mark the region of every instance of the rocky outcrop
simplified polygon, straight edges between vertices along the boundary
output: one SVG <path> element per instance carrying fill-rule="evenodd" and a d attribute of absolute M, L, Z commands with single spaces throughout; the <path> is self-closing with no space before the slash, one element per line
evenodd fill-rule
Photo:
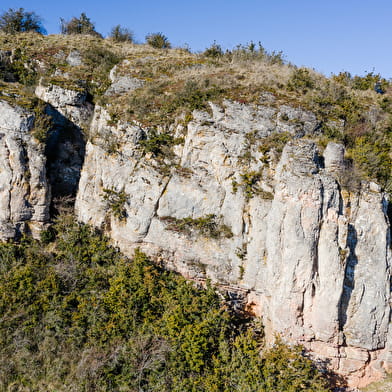
<path fill-rule="evenodd" d="M 49 180 L 52 186 L 53 197 L 75 196 L 77 190 L 85 152 L 85 138 L 83 134 L 83 130 L 87 130 L 93 113 L 93 105 L 87 101 L 87 93 L 83 90 L 75 91 L 55 85 L 51 85 L 47 86 L 39 85 L 35 92 L 38 97 L 49 104 L 46 109 L 47 114 L 51 117 L 53 125 L 46 142 L 46 153 L 48 161 L 47 166 Z"/>
<path fill-rule="evenodd" d="M 134 124 L 120 123 L 113 126 L 105 110 L 97 107 L 91 129 L 94 138 L 88 143 L 76 203 L 76 211 L 80 220 L 104 229 L 121 249 L 129 254 L 137 247 L 174 269 L 193 279 L 210 279 L 217 284 L 248 293 L 248 309 L 262 316 L 269 341 L 279 332 L 288 342 L 301 342 L 322 362 L 348 377 L 353 386 L 381 376 L 383 367 L 391 366 L 390 285 L 391 242 L 386 197 L 375 184 L 363 183 L 359 192 L 343 188 L 341 179 L 345 175 L 344 148 L 331 142 L 323 153 L 309 137 L 319 132 L 315 115 L 291 107 L 251 106 L 225 101 L 222 106 L 211 105 L 212 114 L 194 111 L 192 121 L 185 127 L 180 124 L 173 129 L 178 137 L 183 135 L 184 143 L 173 148 L 173 157 L 144 154 L 140 141 L 147 137 L 149 132 Z M 286 145 L 280 157 L 272 144 L 275 136 L 291 134 L 295 139 Z"/>
<path fill-rule="evenodd" d="M 116 66 L 110 71 L 109 78 L 111 82 L 110 87 L 106 90 L 105 95 L 109 96 L 113 95 L 122 94 L 126 92 L 134 90 L 143 86 L 145 82 L 141 80 L 134 77 L 129 76 L 128 74 L 123 72 L 123 68 L 129 66 L 129 60 L 124 60 L 123 62 Z"/>
<path fill-rule="evenodd" d="M 24 233 L 38 234 L 39 230 L 49 219 L 50 190 L 46 178 L 46 158 L 44 152 L 44 146 L 35 139 L 31 133 L 35 118 L 34 114 L 16 105 L 0 100 L 0 194 L 0 240 L 6 240 L 17 237 Z"/>
<path fill-rule="evenodd" d="M 286 341 L 303 344 L 320 364 L 327 366 L 348 377 L 351 385 L 361 385 L 378 378 L 384 370 L 392 370 L 392 329 L 390 325 L 390 282 L 391 244 L 387 197 L 376 184 L 363 182 L 350 189 L 342 145 L 330 142 L 323 151 L 313 140 L 321 130 L 314 114 L 298 108 L 277 105 L 272 96 L 266 94 L 263 105 L 246 105 L 226 100 L 220 105 L 210 104 L 210 111 L 194 111 L 191 120 L 179 119 L 170 130 L 175 139 L 158 139 L 155 132 L 133 123 L 119 121 L 116 125 L 106 109 L 96 106 L 91 124 L 92 105 L 86 101 L 86 94 L 57 86 L 39 87 L 35 93 L 50 105 L 46 110 L 53 120 L 53 128 L 48 136 L 46 150 L 31 134 L 35 114 L 0 100 L 0 144 L 2 160 L 0 164 L 0 237 L 4 240 L 29 231 L 34 233 L 49 220 L 50 188 L 55 196 L 77 194 L 75 208 L 79 220 L 103 229 L 124 252 L 131 255 L 137 246 L 166 266 L 196 280 L 209 279 L 229 291 L 241 293 L 247 302 L 247 310 L 263 317 L 267 339 L 271 343 L 278 332 Z M 145 140 L 166 145 L 147 150 Z M 87 129 L 89 139 L 85 146 L 82 129 Z M 122 78 L 113 72 L 112 79 L 114 84 Z"/>

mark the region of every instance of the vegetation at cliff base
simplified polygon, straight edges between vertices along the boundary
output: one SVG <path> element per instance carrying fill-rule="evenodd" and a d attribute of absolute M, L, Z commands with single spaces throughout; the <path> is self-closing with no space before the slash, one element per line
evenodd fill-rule
<path fill-rule="evenodd" d="M 274 348 L 258 353 L 263 347 L 263 335 L 260 326 L 246 318 L 239 318 L 230 312 L 222 299 L 210 285 L 203 289 L 175 274 L 163 270 L 149 261 L 143 253 L 137 250 L 132 261 L 108 245 L 108 240 L 87 226 L 76 224 L 71 216 L 61 216 L 53 227 L 41 235 L 41 242 L 23 237 L 19 243 L 0 244 L 0 389 L 11 391 L 163 391 L 253 392 L 276 391 L 308 392 L 327 391 L 325 383 L 310 361 L 301 355 L 301 348 L 290 348 L 278 340 Z"/>

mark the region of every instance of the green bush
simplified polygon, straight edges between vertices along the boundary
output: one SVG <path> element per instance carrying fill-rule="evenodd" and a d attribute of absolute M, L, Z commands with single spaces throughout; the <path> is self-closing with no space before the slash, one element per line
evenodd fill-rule
<path fill-rule="evenodd" d="M 171 48 L 171 44 L 169 40 L 163 33 L 159 32 L 157 33 L 152 33 L 147 35 L 145 39 L 146 39 L 146 43 L 151 46 L 158 49 L 166 49 Z"/>
<path fill-rule="evenodd" d="M 85 34 L 99 37 L 103 37 L 95 29 L 95 25 L 91 22 L 90 18 L 87 17 L 85 13 L 81 13 L 80 18 L 74 17 L 68 21 L 67 21 L 60 17 L 60 26 L 61 34 Z"/>
<path fill-rule="evenodd" d="M 223 55 L 223 51 L 221 46 L 214 41 L 214 42 L 210 47 L 206 49 L 203 53 L 204 56 L 209 57 L 215 58 L 220 57 Z"/>
<path fill-rule="evenodd" d="M 112 28 L 112 29 L 109 35 L 110 38 L 116 42 L 133 42 L 133 33 L 127 28 L 120 26 L 122 25 L 117 25 Z"/>
<path fill-rule="evenodd" d="M 273 349 L 260 356 L 259 350 L 263 343 L 262 332 L 258 324 L 238 317 L 226 310 L 221 298 L 209 284 L 203 290 L 174 273 L 165 271 L 152 264 L 142 252 L 136 250 L 133 260 L 126 259 L 108 244 L 108 240 L 87 226 L 76 224 L 71 216 L 61 216 L 53 229 L 55 240 L 51 236 L 49 245 L 23 237 L 19 244 L 0 244 L 0 361 L 0 390 L 59 391 L 127 391 L 196 392 L 274 392 L 278 391 L 303 392 L 327 391 L 322 380 L 310 361 L 301 355 L 300 349 L 291 349 L 279 342 Z"/>
<path fill-rule="evenodd" d="M 126 213 L 125 205 L 127 201 L 127 195 L 124 190 L 118 191 L 113 190 L 115 189 L 107 189 L 103 188 L 103 199 L 107 204 L 108 209 L 112 212 L 115 217 L 121 221 L 126 219 L 127 214 Z"/>
<path fill-rule="evenodd" d="M 313 89 L 315 85 L 315 83 L 310 74 L 309 70 L 305 68 L 296 68 L 293 72 L 287 84 L 287 89 L 290 91 L 298 91 L 304 93 L 306 93 L 309 89 Z"/>
<path fill-rule="evenodd" d="M 146 139 L 139 141 L 139 144 L 144 154 L 151 153 L 156 157 L 162 157 L 164 156 L 168 158 L 172 155 L 171 148 L 175 145 L 183 143 L 184 139 L 182 138 L 175 138 L 170 134 L 166 132 L 159 133 L 154 129 L 150 129 L 149 133 Z"/>
<path fill-rule="evenodd" d="M 42 143 L 45 143 L 47 139 L 49 133 L 52 128 L 53 124 L 52 118 L 46 113 L 47 104 L 40 100 L 36 99 L 34 102 L 34 114 L 35 116 L 34 121 L 34 125 L 32 130 L 32 134 L 35 139 Z"/>
<path fill-rule="evenodd" d="M 101 96 L 107 89 L 111 83 L 108 76 L 111 69 L 120 62 L 121 58 L 117 54 L 110 50 L 98 45 L 92 45 L 82 52 L 84 62 L 88 66 L 90 71 L 85 74 L 87 81 L 87 91 L 95 98 Z"/>
<path fill-rule="evenodd" d="M 46 30 L 43 26 L 41 18 L 33 12 L 26 11 L 22 8 L 16 9 L 10 9 L 3 13 L 0 17 L 0 31 L 2 31 L 9 34 L 13 34 L 23 32 L 34 31 L 41 34 L 46 34 Z"/>
<path fill-rule="evenodd" d="M 219 219 L 213 214 L 209 214 L 205 216 L 197 218 L 186 217 L 186 218 L 179 219 L 172 217 L 164 217 L 160 219 L 167 223 L 166 229 L 187 234 L 188 235 L 192 234 L 193 230 L 197 232 L 201 235 L 212 238 L 230 238 L 234 235 L 231 230 L 227 225 L 219 223 Z"/>

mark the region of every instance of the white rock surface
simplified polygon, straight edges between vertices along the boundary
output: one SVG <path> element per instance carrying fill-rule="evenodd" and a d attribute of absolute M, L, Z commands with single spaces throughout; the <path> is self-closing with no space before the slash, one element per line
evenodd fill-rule
<path fill-rule="evenodd" d="M 85 91 L 75 91 L 53 84 L 48 86 L 38 85 L 35 91 L 36 96 L 53 106 L 59 114 L 60 114 L 71 121 L 78 126 L 83 128 L 87 126 L 93 113 L 93 106 L 88 102 L 86 102 L 87 95 Z M 52 113 L 52 116 L 56 116 L 56 113 Z"/>
<path fill-rule="evenodd" d="M 205 112 L 194 112 L 192 121 L 187 126 L 184 144 L 174 149 L 176 155 L 171 169 L 161 170 L 163 163 L 150 156 L 143 157 L 137 144 L 146 132 L 134 125 L 121 123 L 118 127 L 108 126 L 109 115 L 98 107 L 92 124 L 93 142 L 88 144 L 75 210 L 80 220 L 105 228 L 116 244 L 130 255 L 136 246 L 188 277 L 196 279 L 209 278 L 220 285 L 249 292 L 249 308 L 262 314 L 268 338 L 272 341 L 274 333 L 280 333 L 287 341 L 303 343 L 316 357 L 329 359 L 334 369 L 351 377 L 352 383 L 359 385 L 365 374 L 371 378 L 381 374 L 382 368 L 390 366 L 391 351 L 390 304 L 390 266 L 391 262 L 390 229 L 386 214 L 387 200 L 375 185 L 363 184 L 359 196 L 340 188 L 336 173 L 344 167 L 344 150 L 341 145 L 329 143 L 322 157 L 313 141 L 300 137 L 318 132 L 318 124 L 313 114 L 288 107 L 251 106 L 225 101 L 221 107 L 211 104 L 212 116 Z M 167 219 L 202 218 L 214 213 L 217 220 L 231 229 L 233 237 L 210 238 L 194 230 L 188 233 L 169 230 Z M 266 137 L 278 132 L 290 132 L 296 140 L 287 144 L 277 165 L 265 163 L 258 148 Z M 115 218 L 103 199 L 104 188 L 124 191 L 127 196 L 125 221 Z M 245 173 L 259 174 L 252 197 L 246 195 Z M 103 146 L 114 139 L 119 147 L 115 153 L 108 153 Z"/>
<path fill-rule="evenodd" d="M 221 106 L 211 104 L 211 114 L 195 110 L 192 121 L 185 127 L 179 124 L 175 130 L 176 136 L 184 135 L 184 144 L 174 147 L 172 156 L 158 157 L 144 153 L 139 142 L 148 136 L 148 131 L 136 124 L 123 122 L 113 125 L 109 115 L 103 108 L 96 106 L 89 130 L 89 142 L 73 157 L 69 154 L 81 143 L 70 140 L 64 141 L 51 170 L 58 168 L 61 177 L 69 176 L 77 180 L 84 155 L 75 208 L 79 220 L 104 229 L 122 250 L 131 256 L 136 246 L 167 266 L 192 279 L 209 279 L 228 290 L 248 294 L 248 309 L 263 317 L 267 339 L 272 343 L 275 332 L 290 342 L 302 343 L 317 358 L 328 361 L 333 369 L 348 376 L 351 385 L 361 385 L 380 376 L 384 369 L 392 370 L 392 329 L 390 323 L 391 240 L 387 209 L 387 197 L 376 183 L 361 183 L 359 192 L 349 192 L 339 181 L 341 170 L 345 168 L 344 147 L 330 142 L 322 154 L 310 137 L 320 131 L 315 115 L 299 109 L 286 106 L 250 105 L 224 101 Z M 34 114 L 0 100 L 0 239 L 13 238 L 18 232 L 33 231 L 47 221 L 50 196 L 43 148 L 30 134 Z M 83 94 L 56 86 L 46 87 L 37 88 L 37 95 L 51 104 L 57 126 L 61 126 L 61 119 L 84 125 L 90 109 Z M 194 229 L 179 230 L 169 224 L 187 218 L 196 221 L 213 215 L 218 233 L 212 236 Z M 281 156 L 272 150 L 267 155 L 261 147 L 273 134 L 288 132 L 294 137 L 284 148 Z M 122 205 L 115 205 L 103 197 L 109 192 L 115 198 L 126 195 Z M 73 161 L 61 172 L 60 162 Z M 113 71 L 113 81 L 119 76 Z"/>
<path fill-rule="evenodd" d="M 46 179 L 46 159 L 44 153 L 44 147 L 36 140 L 32 136 L 30 132 L 34 122 L 34 115 L 18 106 L 12 105 L 7 102 L 0 100 L 0 218 L 0 240 L 7 240 L 26 232 L 38 235 L 39 228 L 42 228 L 49 218 L 50 191 Z"/>

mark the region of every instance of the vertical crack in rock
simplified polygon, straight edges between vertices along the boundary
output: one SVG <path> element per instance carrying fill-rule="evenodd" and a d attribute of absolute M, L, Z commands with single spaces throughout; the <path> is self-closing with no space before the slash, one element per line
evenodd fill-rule
<path fill-rule="evenodd" d="M 49 135 L 46 146 L 47 166 L 47 171 L 52 190 L 53 198 L 65 197 L 68 196 L 75 197 L 78 187 L 85 154 L 85 141 L 79 127 L 52 108 L 52 115 L 54 126 Z"/>
<path fill-rule="evenodd" d="M 339 330 L 342 332 L 347 321 L 348 315 L 347 313 L 352 293 L 355 286 L 355 269 L 358 262 L 357 257 L 355 253 L 355 249 L 357 244 L 357 235 L 355 227 L 351 224 L 348 225 L 347 244 L 349 250 L 349 255 L 348 255 L 343 284 L 343 290 L 339 305 Z"/>
<path fill-rule="evenodd" d="M 8 163 L 8 167 L 10 172 L 8 184 L 8 206 L 4 212 L 7 213 L 8 219 L 12 218 L 11 217 L 11 199 L 12 195 L 13 179 L 14 176 L 12 167 L 10 163 L 10 150 L 5 137 L 3 135 L 4 143 L 4 148 L 6 152 L 6 156 L 4 158 L 4 164 Z"/>
<path fill-rule="evenodd" d="M 166 190 L 171 179 L 171 177 L 169 177 L 167 181 L 163 187 L 161 192 L 154 206 L 153 214 L 150 219 L 145 231 L 145 238 L 148 234 L 149 230 L 151 226 L 152 220 L 157 216 L 157 212 L 159 208 L 159 204 L 162 197 L 162 196 Z"/>

